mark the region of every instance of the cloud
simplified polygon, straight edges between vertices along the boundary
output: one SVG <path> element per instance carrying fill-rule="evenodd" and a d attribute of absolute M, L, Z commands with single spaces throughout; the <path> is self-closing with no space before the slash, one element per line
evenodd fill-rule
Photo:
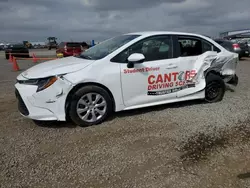
<path fill-rule="evenodd" d="M 89 41 L 93 39 L 98 40 L 103 40 L 110 37 L 124 33 L 131 32 L 149 30 L 157 30 L 180 31 L 193 32 L 208 35 L 216 36 L 223 31 L 250 28 L 250 5 L 249 0 L 242 0 L 238 1 L 232 0 L 160 0 L 128 0 L 124 1 L 116 0 L 30 0 L 0 0 L 0 22 L 1 26 L 0 33 L 0 42 L 4 41 L 8 41 L 12 42 L 25 40 L 36 41 L 46 41 L 47 36 L 55 36 L 62 41 L 70 40 L 81 41 L 85 40 Z"/>
<path fill-rule="evenodd" d="M 128 0 L 124 1 L 114 0 L 81 0 L 81 3 L 85 6 L 92 8 L 98 11 L 102 11 L 119 10 L 130 10 L 132 11 L 138 9 L 143 9 L 145 8 L 158 6 L 164 3 L 170 4 L 168 3 L 174 3 L 172 4 L 188 1 L 186 0 Z"/>

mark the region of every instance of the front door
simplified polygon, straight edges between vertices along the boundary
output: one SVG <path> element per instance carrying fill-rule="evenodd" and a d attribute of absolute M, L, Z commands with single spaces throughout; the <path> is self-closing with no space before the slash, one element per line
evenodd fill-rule
<path fill-rule="evenodd" d="M 127 58 L 130 54 L 137 53 L 142 53 L 145 57 L 145 61 L 140 64 L 134 64 L 134 68 L 128 68 L 126 63 L 120 63 L 121 77 L 121 81 L 124 103 L 127 107 L 138 106 L 142 107 L 151 104 L 158 104 L 172 100 L 176 99 L 176 90 L 175 92 L 177 76 L 176 72 L 178 69 L 178 58 L 173 58 L 173 49 L 172 40 L 170 36 L 166 35 L 160 36 L 155 36 L 144 39 L 131 46 L 120 54 L 119 53 L 120 57 Z"/>

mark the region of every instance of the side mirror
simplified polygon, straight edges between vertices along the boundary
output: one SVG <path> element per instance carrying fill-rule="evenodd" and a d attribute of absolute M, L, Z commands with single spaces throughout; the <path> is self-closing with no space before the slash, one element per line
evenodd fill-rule
<path fill-rule="evenodd" d="M 128 62 L 131 63 L 135 64 L 142 63 L 143 63 L 144 59 L 145 61 L 145 56 L 142 54 L 138 53 L 135 53 L 131 54 L 128 58 Z"/>
<path fill-rule="evenodd" d="M 128 60 L 128 62 L 127 67 L 129 68 L 133 68 L 134 66 L 134 64 L 139 64 L 144 62 L 145 58 L 145 56 L 143 54 L 139 53 L 134 53 L 130 55 L 127 60 Z"/>

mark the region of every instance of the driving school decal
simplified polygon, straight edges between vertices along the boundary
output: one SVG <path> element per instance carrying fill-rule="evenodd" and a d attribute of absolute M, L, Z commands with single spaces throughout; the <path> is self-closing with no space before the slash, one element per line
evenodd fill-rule
<path fill-rule="evenodd" d="M 148 90 L 147 95 L 162 95 L 169 94 L 175 92 L 177 92 L 184 89 L 192 87 L 195 87 L 195 84 L 196 83 L 188 81 L 196 75 L 196 71 L 195 70 L 191 70 L 189 71 L 173 72 L 165 74 L 161 74 L 153 75 L 153 74 L 148 76 Z"/>

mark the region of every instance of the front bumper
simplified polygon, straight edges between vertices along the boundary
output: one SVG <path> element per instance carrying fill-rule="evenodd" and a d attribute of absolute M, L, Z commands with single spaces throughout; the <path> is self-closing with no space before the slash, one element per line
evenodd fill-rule
<path fill-rule="evenodd" d="M 16 83 L 15 86 L 15 90 L 16 96 L 18 100 L 18 108 L 20 113 L 25 117 L 36 120 L 42 120 L 40 121 L 47 120 L 53 120 L 64 121 L 66 120 L 65 107 L 65 103 L 67 95 L 70 90 L 71 86 L 63 81 L 64 80 L 57 80 L 53 85 L 46 89 L 42 91 L 38 92 L 36 92 L 37 88 L 37 86 L 32 85 L 28 85 Z"/>
<path fill-rule="evenodd" d="M 57 58 L 63 58 L 64 56 L 64 54 L 62 53 L 58 53 L 56 54 Z"/>

